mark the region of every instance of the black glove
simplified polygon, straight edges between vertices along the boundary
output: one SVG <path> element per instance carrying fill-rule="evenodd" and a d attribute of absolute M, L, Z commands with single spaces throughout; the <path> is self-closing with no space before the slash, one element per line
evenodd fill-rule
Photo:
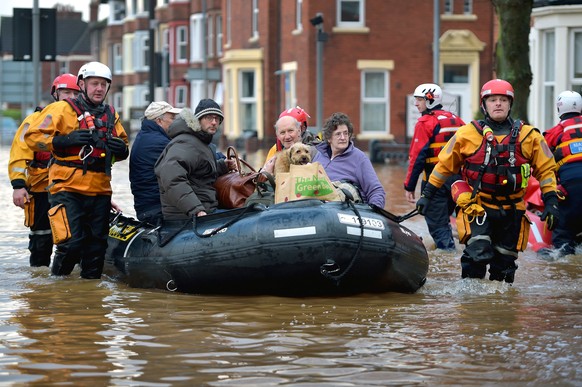
<path fill-rule="evenodd" d="M 107 141 L 107 144 L 109 148 L 110 149 L 117 160 L 122 160 L 126 158 L 127 158 L 129 151 L 128 153 L 128 148 L 126 144 L 121 138 L 113 137 Z"/>
<path fill-rule="evenodd" d="M 543 194 L 544 210 L 540 218 L 541 221 L 546 221 L 547 228 L 551 231 L 555 229 L 559 219 L 558 198 L 557 193 L 553 191 Z"/>
<path fill-rule="evenodd" d="M 64 148 L 76 146 L 80 146 L 89 145 L 92 140 L 92 133 L 88 130 L 75 130 L 65 136 L 55 136 L 52 142 L 53 148 Z"/>
<path fill-rule="evenodd" d="M 416 205 L 419 214 L 424 215 L 426 214 L 426 211 L 430 201 L 434 196 L 438 188 L 430 183 L 427 183 L 421 194 L 421 196 L 417 202 Z"/>

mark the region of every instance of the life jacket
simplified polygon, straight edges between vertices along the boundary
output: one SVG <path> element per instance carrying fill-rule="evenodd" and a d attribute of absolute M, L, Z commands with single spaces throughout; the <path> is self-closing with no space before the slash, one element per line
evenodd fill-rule
<path fill-rule="evenodd" d="M 28 167 L 42 169 L 48 168 L 52 155 L 50 151 L 35 151 L 33 154 L 33 158 L 30 163 Z M 45 108 L 43 107 L 37 106 L 34 111 L 34 113 L 40 112 Z"/>
<path fill-rule="evenodd" d="M 505 197 L 496 201 L 503 203 L 512 202 L 514 203 L 521 199 L 524 189 L 527 185 L 527 180 L 530 175 L 528 160 L 524 157 L 521 150 L 520 131 L 523 126 L 522 121 L 516 120 L 509 134 L 498 142 L 492 132 L 490 136 L 484 135 L 484 130 L 491 129 L 487 126 L 481 127 L 483 123 L 472 121 L 473 125 L 483 138 L 481 145 L 474 154 L 465 159 L 465 163 L 462 172 L 464 178 L 473 188 L 474 192 L 480 191 L 487 194 L 485 197 Z"/>
<path fill-rule="evenodd" d="M 554 156 L 558 168 L 567 163 L 582 162 L 582 116 L 577 116 L 561 121 L 559 124 L 562 128 L 563 133 L 558 137 L 557 145 L 554 151 Z"/>
<path fill-rule="evenodd" d="M 79 129 L 87 129 L 92 130 L 92 142 L 90 145 L 69 147 L 53 151 L 56 164 L 79 168 L 83 168 L 84 174 L 88 170 L 99 172 L 104 172 L 109 176 L 111 172 L 112 154 L 106 142 L 114 137 L 118 137 L 115 127 L 115 111 L 110 105 L 106 105 L 102 115 L 98 117 L 94 117 L 88 112 L 86 112 L 76 99 L 67 98 L 65 100 L 73 109 L 77 114 L 77 119 L 79 123 Z"/>
<path fill-rule="evenodd" d="M 438 162 L 438 156 L 441 151 L 449 140 L 453 137 L 460 126 L 464 125 L 463 121 L 458 117 L 448 111 L 440 110 L 435 110 L 428 113 L 434 116 L 438 121 L 438 123 L 434 130 L 433 134 L 430 140 L 429 150 L 425 159 L 426 164 L 429 164 L 426 167 L 430 172 Z"/>

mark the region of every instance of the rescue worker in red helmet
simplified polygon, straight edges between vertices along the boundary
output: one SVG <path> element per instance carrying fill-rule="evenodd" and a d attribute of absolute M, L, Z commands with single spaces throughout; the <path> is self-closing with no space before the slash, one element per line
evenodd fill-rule
<path fill-rule="evenodd" d="M 110 69 L 100 62 L 89 62 L 81 67 L 77 76 L 77 83 L 81 92 L 78 98 L 52 103 L 33 121 L 24 137 L 28 146 L 35 151 L 51 151 L 53 162 L 49 169 L 50 217 L 53 240 L 57 246 L 51 269 L 53 275 L 69 275 L 76 264 L 80 264 L 82 278 L 97 279 L 101 277 L 107 245 L 108 226 L 111 207 L 111 167 L 114 162 L 126 159 L 129 155 L 127 135 L 114 108 L 104 102 L 111 85 L 112 77 Z"/>
<path fill-rule="evenodd" d="M 34 112 L 25 118 L 15 135 L 10 151 L 10 157 L 8 167 L 8 173 L 13 189 L 13 204 L 25 210 L 25 224 L 30 230 L 28 248 L 30 252 L 30 267 L 49 266 L 53 249 L 53 243 L 49 220 L 47 215 L 49 206 L 47 187 L 48 183 L 48 166 L 51 156 L 50 152 L 44 151 L 32 151 L 24 141 L 24 136 L 30 125 L 44 108 L 37 107 Z M 56 77 L 53 82 L 50 93 L 55 102 L 68 98 L 76 98 L 80 90 L 76 82 L 76 76 L 72 74 L 63 74 Z"/>
<path fill-rule="evenodd" d="M 314 136 L 311 132 L 307 130 L 308 124 L 307 122 L 310 116 L 305 110 L 298 106 L 294 107 L 296 108 L 291 108 L 283 110 L 278 117 L 281 118 L 287 116 L 295 118 L 299 124 L 300 130 L 300 137 L 302 143 L 310 145 L 314 145 L 322 141 L 320 137 Z M 284 145 L 278 137 L 276 144 L 271 147 L 267 155 L 266 159 L 266 163 L 273 158 L 276 153 L 284 149 Z"/>
<path fill-rule="evenodd" d="M 576 249 L 582 242 L 582 218 L 579 214 L 582 207 L 582 96 L 574 91 L 564 91 L 557 96 L 556 105 L 560 121 L 556 126 L 544 132 L 544 136 L 555 157 L 557 168 L 556 172 L 561 195 L 558 206 L 560 215 L 557 225 L 552 234 L 552 245 L 559 250 L 559 255 L 576 254 Z M 539 253 L 548 253 L 548 251 L 539 251 Z"/>
<path fill-rule="evenodd" d="M 485 119 L 462 126 L 439 154 L 439 159 L 417 204 L 417 209 L 421 214 L 425 213 L 435 193 L 451 175 L 460 173 L 471 191 L 471 202 L 460 208 L 456 218 L 460 242 L 466 245 L 461 257 L 462 278 L 484 278 L 489 264 L 489 279 L 514 283 L 518 253 L 527 247 L 530 223 L 525 214 L 525 204 L 523 198 L 530 173 L 539 181 L 545 207 L 541 219 L 551 231 L 558 222 L 558 214 L 554 158 L 544 138 L 536 128 L 511 118 L 510 113 L 514 97 L 514 89 L 508 81 L 495 79 L 485 83 L 481 90 L 481 107 Z M 483 211 L 480 215 L 470 214 L 465 211 L 471 203 L 480 205 Z"/>
<path fill-rule="evenodd" d="M 418 86 L 414 91 L 415 105 L 421 114 L 415 126 L 414 134 L 410 145 L 408 170 L 404 183 L 405 196 L 408 202 L 416 203 L 415 191 L 418 180 L 422 173 L 421 191 L 425 187 L 427 179 L 438 161 L 438 155 L 446 143 L 455 133 L 459 127 L 465 124 L 461 118 L 444 109 L 442 103 L 442 90 L 439 85 L 431 83 L 425 83 Z M 450 219 L 455 207 L 455 203 L 451 196 L 451 186 L 453 182 L 459 179 L 460 175 L 454 175 L 449 177 L 445 183 L 435 194 L 425 214 L 425 219 L 429 232 L 435 243 L 437 249 L 454 250 L 455 246 Z"/>

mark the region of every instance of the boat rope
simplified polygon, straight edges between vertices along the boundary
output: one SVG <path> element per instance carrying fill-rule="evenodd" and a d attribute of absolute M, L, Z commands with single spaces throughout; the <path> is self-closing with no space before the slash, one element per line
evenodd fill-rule
<path fill-rule="evenodd" d="M 417 209 L 415 209 L 410 212 L 406 214 L 401 216 L 395 215 L 384 209 L 374 204 L 370 204 L 371 208 L 376 212 L 382 215 L 392 221 L 398 223 L 400 223 L 414 216 L 419 214 Z"/>
<path fill-rule="evenodd" d="M 228 221 L 223 225 L 219 227 L 212 230 L 211 232 L 204 234 L 199 233 L 197 229 L 197 219 L 195 216 L 193 219 L 193 228 L 196 235 L 201 238 L 207 238 L 212 236 L 235 223 L 245 216 L 247 212 L 254 209 L 260 203 L 253 203 L 246 207 L 245 207 L 243 211 L 235 217 Z"/>
<path fill-rule="evenodd" d="M 336 286 L 340 286 L 340 281 L 348 274 L 356 262 L 360 255 L 361 248 L 363 243 L 364 235 L 364 225 L 363 220 L 353 201 L 346 198 L 345 202 L 353 210 L 357 217 L 360 225 L 360 234 L 357 248 L 350 262 L 346 268 L 343 272 L 339 274 L 335 274 L 339 266 L 336 262 L 331 259 L 328 259 L 327 262 L 320 267 L 320 273 L 326 278 L 336 282 Z M 329 271 L 328 267 L 332 267 L 334 269 Z"/>

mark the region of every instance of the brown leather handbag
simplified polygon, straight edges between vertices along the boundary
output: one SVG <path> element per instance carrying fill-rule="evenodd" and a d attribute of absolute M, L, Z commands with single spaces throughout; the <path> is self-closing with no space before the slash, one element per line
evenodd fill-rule
<path fill-rule="evenodd" d="M 237 164 L 237 171 L 231 171 L 218 177 L 214 185 L 217 194 L 218 208 L 225 209 L 240 208 L 245 206 L 246 199 L 256 190 L 257 178 L 259 174 L 254 168 L 245 161 L 238 157 L 237 153 L 234 147 L 230 146 L 227 149 L 227 159 L 235 159 Z M 243 164 L 246 170 L 247 171 L 243 171 Z"/>

